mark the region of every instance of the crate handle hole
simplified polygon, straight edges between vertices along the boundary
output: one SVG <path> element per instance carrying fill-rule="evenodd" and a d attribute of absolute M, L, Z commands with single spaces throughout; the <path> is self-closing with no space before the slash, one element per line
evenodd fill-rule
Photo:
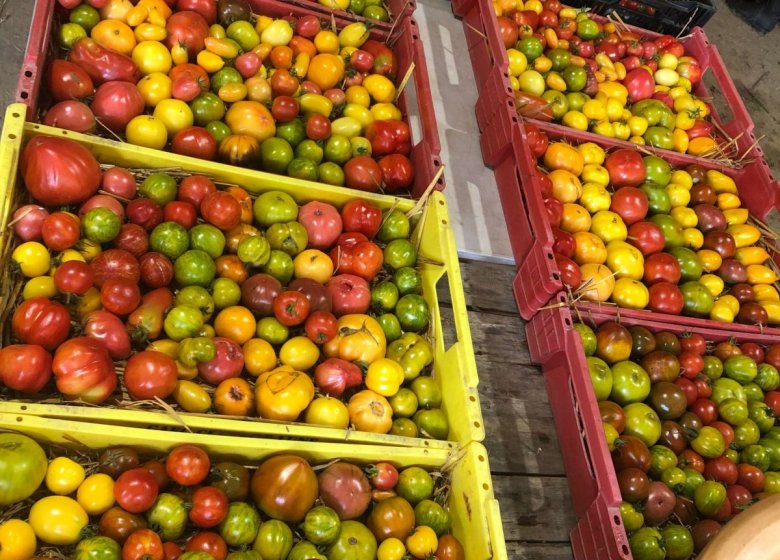
<path fill-rule="evenodd" d="M 429 446 L 429 442 L 426 440 L 424 440 L 424 446 L 427 446 L 425 447 Z"/>
<path fill-rule="evenodd" d="M 478 459 L 480 462 L 484 462 L 485 461 L 485 457 L 483 455 L 479 455 L 478 458 Z"/>
<path fill-rule="evenodd" d="M 553 272 L 555 273 L 552 273 L 552 276 L 555 281 L 559 281 L 560 280 L 560 276 L 557 272 Z"/>
<path fill-rule="evenodd" d="M 21 410 L 27 410 L 28 407 L 26 405 L 22 405 L 21 408 Z"/>
<path fill-rule="evenodd" d="M 476 400 L 477 400 L 475 396 L 471 395 L 469 398 L 470 401 L 472 402 L 476 402 Z"/>
<path fill-rule="evenodd" d="M 21 422 L 23 421 L 23 417 L 19 416 L 16 419 L 17 422 Z"/>
<path fill-rule="evenodd" d="M 27 91 L 23 91 L 20 93 L 20 97 L 23 99 L 27 99 L 29 96 L 28 92 Z"/>
<path fill-rule="evenodd" d="M 568 317 L 567 316 L 564 320 L 565 324 L 567 327 L 571 327 L 572 325 L 571 319 Z"/>
<path fill-rule="evenodd" d="M 627 556 L 629 553 L 629 548 L 626 546 L 628 545 L 623 544 L 621 548 L 623 553 L 623 554 Z"/>
<path fill-rule="evenodd" d="M 440 198 L 439 203 L 442 206 L 446 205 L 445 204 L 444 200 L 441 200 Z"/>
<path fill-rule="evenodd" d="M 481 427 L 481 423 L 477 421 L 474 422 L 474 427 L 479 428 Z"/>
<path fill-rule="evenodd" d="M 442 224 L 445 225 L 449 224 L 448 223 L 447 220 L 442 220 Z"/>
<path fill-rule="evenodd" d="M 621 524 L 621 520 L 620 516 L 615 515 L 613 518 L 616 525 L 618 526 Z"/>
<path fill-rule="evenodd" d="M 548 260 L 554 260 L 554 254 L 552 252 L 548 252 L 547 255 Z"/>
<path fill-rule="evenodd" d="M 9 139 L 14 140 L 18 137 L 14 134 L 10 134 L 8 135 Z"/>
<path fill-rule="evenodd" d="M 17 118 L 21 117 L 20 116 L 20 114 L 18 113 L 12 113 L 12 117 Z"/>
<path fill-rule="evenodd" d="M 29 70 L 28 70 L 24 72 L 25 77 L 32 77 L 33 73 Z"/>
<path fill-rule="evenodd" d="M 483 482 L 482 487 L 485 491 L 488 491 L 490 487 L 489 486 L 487 483 L 484 483 Z"/>

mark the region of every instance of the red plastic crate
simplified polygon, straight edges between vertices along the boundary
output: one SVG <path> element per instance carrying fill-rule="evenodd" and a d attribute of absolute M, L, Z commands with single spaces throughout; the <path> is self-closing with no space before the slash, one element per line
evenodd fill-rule
<path fill-rule="evenodd" d="M 479 130 L 487 134 L 495 134 L 499 126 L 495 119 L 503 117 L 504 112 L 496 109 L 503 106 L 507 95 L 514 104 L 514 98 L 509 79 L 506 49 L 501 38 L 491 0 L 461 0 L 459 4 L 453 4 L 453 10 L 463 14 L 464 27 L 469 45 L 471 59 L 477 81 L 479 96 L 476 109 Z M 702 29 L 697 27 L 682 42 L 687 54 L 697 58 L 703 71 L 703 76 L 694 93 L 703 98 L 711 98 L 715 92 L 723 96 L 731 115 L 727 118 L 712 107 L 714 119 L 731 138 L 737 138 L 737 151 L 741 154 L 752 148 L 750 158 L 763 158 L 763 152 L 756 143 L 754 124 L 716 47 L 711 43 Z M 659 33 L 628 26 L 631 31 L 648 38 L 657 38 Z M 511 136 L 504 134 L 493 143 L 511 140 Z M 592 139 L 604 138 L 588 131 L 587 138 Z M 675 153 L 668 150 L 657 149 L 658 154 Z M 692 163 L 703 159 L 686 155 Z M 599 16 L 593 16 L 600 21 L 607 21 Z M 705 84 L 714 81 L 710 88 Z"/>
<path fill-rule="evenodd" d="M 528 320 L 544 305 L 564 290 L 552 250 L 554 240 L 546 215 L 540 188 L 534 174 L 536 162 L 525 144 L 525 135 L 516 131 L 523 128 L 521 124 L 512 127 L 508 132 L 514 135 L 509 147 L 498 152 L 501 157 L 491 162 L 496 172 L 496 178 L 509 231 L 513 254 L 519 270 L 512 285 L 521 316 Z M 780 184 L 773 180 L 769 166 L 762 159 L 737 170 L 704 160 L 697 162 L 708 169 L 716 169 L 725 173 L 735 180 L 743 206 L 755 217 L 765 219 L 773 208 L 780 209 Z M 654 313 L 644 310 L 630 310 L 602 304 L 577 304 L 584 309 L 599 308 L 604 312 L 640 318 L 650 314 L 662 321 L 671 321 L 699 328 L 723 328 L 725 324 L 707 319 Z M 539 128 L 547 133 L 551 141 L 565 141 L 574 145 L 594 140 L 579 131 L 566 127 L 534 122 Z M 675 168 L 689 164 L 688 158 L 680 154 L 664 154 L 664 158 Z M 622 145 L 617 141 L 596 137 L 595 142 L 605 149 L 613 149 Z M 758 332 L 758 327 L 729 323 L 729 329 L 742 332 Z M 489 136 L 482 134 L 483 156 L 490 145 Z M 517 223 L 530 224 L 530 231 L 518 227 Z M 515 167 L 514 175 L 505 170 Z M 780 327 L 772 329 L 780 335 Z M 780 265 L 780 255 L 774 257 Z"/>
<path fill-rule="evenodd" d="M 419 120 L 419 132 L 413 129 L 414 142 L 410 158 L 415 168 L 415 180 L 412 190 L 412 196 L 418 199 L 434 178 L 442 164 L 440 157 L 441 148 L 424 49 L 417 24 L 412 18 L 405 18 L 396 25 L 391 35 L 377 27 L 371 29 L 372 38 L 393 43 L 392 49 L 397 58 L 399 78 L 404 76 L 411 64 L 416 65 L 413 74 L 398 102 L 398 106 L 408 121 L 412 114 Z M 37 120 L 46 99 L 41 84 L 45 75 L 46 65 L 58 47 L 51 40 L 54 24 L 62 12 L 56 0 L 39 0 L 35 7 L 24 61 L 21 68 L 16 97 L 17 101 L 28 105 L 28 120 Z M 320 12 L 278 0 L 249 0 L 254 12 L 275 17 L 313 15 L 324 18 Z M 334 16 L 339 29 L 352 22 L 348 19 Z M 438 179 L 436 190 L 444 190 L 443 176 Z"/>
<path fill-rule="evenodd" d="M 564 307 L 542 310 L 529 322 L 526 328 L 530 357 L 542 366 L 568 481 L 577 524 L 570 534 L 573 552 L 576 559 L 627 560 L 632 558 L 619 511 L 621 499 L 616 477 L 604 435 L 597 402 L 590 379 L 586 359 L 579 336 L 573 328 L 574 321 L 581 321 L 591 326 L 617 320 L 626 326 L 644 326 L 652 332 L 669 331 L 679 336 L 684 333 L 699 333 L 709 342 L 718 342 L 734 338 L 739 343 L 748 341 L 768 345 L 780 342 L 780 334 L 760 333 L 736 333 L 730 330 L 691 327 L 655 319 L 647 313 L 644 317 L 628 317 L 622 313 L 619 318 L 595 310 L 577 316 Z"/>
<path fill-rule="evenodd" d="M 299 5 L 308 9 L 319 12 L 324 17 L 329 18 L 332 13 L 335 17 L 351 20 L 369 23 L 375 28 L 380 31 L 390 31 L 397 21 L 412 15 L 416 8 L 416 0 L 385 0 L 384 4 L 390 15 L 390 22 L 382 22 L 366 18 L 348 11 L 338 10 L 325 7 L 316 0 L 287 0 L 291 4 Z"/>

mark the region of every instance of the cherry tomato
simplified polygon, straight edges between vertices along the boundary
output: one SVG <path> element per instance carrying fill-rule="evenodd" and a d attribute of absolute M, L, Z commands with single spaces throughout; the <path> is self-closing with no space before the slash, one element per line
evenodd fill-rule
<path fill-rule="evenodd" d="M 198 484 L 204 480 L 208 474 L 210 465 L 209 457 L 202 449 L 193 445 L 183 445 L 174 449 L 169 455 L 166 461 L 166 471 L 169 477 L 176 482 L 184 486 L 192 486 Z"/>
<path fill-rule="evenodd" d="M 287 326 L 294 326 L 303 323 L 306 319 L 309 313 L 310 303 L 303 293 L 296 291 L 286 291 L 277 296 L 273 304 L 274 314 L 278 321 Z"/>
<path fill-rule="evenodd" d="M 146 469 L 138 467 L 124 472 L 118 477 L 114 485 L 114 496 L 117 503 L 125 510 L 131 513 L 140 513 L 149 509 L 154 503 L 157 497 L 159 491 L 157 482 L 154 476 Z"/>
<path fill-rule="evenodd" d="M 305 331 L 308 338 L 318 344 L 323 344 L 329 341 L 337 335 L 337 319 L 332 313 L 322 310 L 318 310 L 311 313 L 307 318 L 305 324 Z"/>
<path fill-rule="evenodd" d="M 74 260 L 65 262 L 58 267 L 54 275 L 54 283 L 59 293 L 70 293 L 78 295 L 83 295 L 92 287 L 93 281 L 93 276 L 91 268 L 84 262 Z"/>

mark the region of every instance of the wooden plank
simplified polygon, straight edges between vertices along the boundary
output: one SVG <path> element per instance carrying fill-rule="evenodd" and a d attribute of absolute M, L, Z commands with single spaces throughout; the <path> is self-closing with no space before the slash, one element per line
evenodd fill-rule
<path fill-rule="evenodd" d="M 499 501 L 506 540 L 535 543 L 568 543 L 569 533 L 576 523 L 570 501 L 567 480 L 561 477 L 516 476 L 494 475 L 493 480 L 494 491 Z"/>
<path fill-rule="evenodd" d="M 547 544 L 527 543 L 516 541 L 510 541 L 506 543 L 508 555 L 508 558 L 515 560 L 572 560 L 573 558 L 571 547 L 568 543 L 551 543 Z"/>
<path fill-rule="evenodd" d="M 518 314 L 511 285 L 515 275 L 515 270 L 513 266 L 473 261 L 460 261 L 461 274 L 463 283 L 463 288 L 469 309 L 492 311 L 514 315 Z M 439 281 L 439 297 L 442 302 L 451 302 L 445 282 Z"/>

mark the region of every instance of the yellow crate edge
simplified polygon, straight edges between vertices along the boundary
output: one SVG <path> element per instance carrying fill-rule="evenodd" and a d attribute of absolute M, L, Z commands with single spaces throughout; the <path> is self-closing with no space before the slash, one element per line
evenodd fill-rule
<path fill-rule="evenodd" d="M 450 432 L 454 442 L 484 441 L 485 433 L 477 389 L 478 379 L 455 242 L 444 195 L 439 192 L 433 192 L 416 232 L 420 241 L 419 254 L 433 262 L 443 256 L 443 264 L 423 264 L 425 295 L 434 313 L 434 329 L 436 336 L 434 378 L 443 371 L 460 371 L 460 378 L 441 379 L 445 411 L 450 419 Z M 208 174 L 220 181 L 239 184 L 255 193 L 269 189 L 277 189 L 288 193 L 300 203 L 315 199 L 339 205 L 349 198 L 364 198 L 384 209 L 395 207 L 405 212 L 414 207 L 414 201 L 374 193 L 359 193 L 349 189 L 329 186 L 192 158 L 32 123 L 24 123 L 25 107 L 22 103 L 8 106 L 1 142 L 1 154 L 10 158 L 8 176 L 0 177 L 6 181 L 0 188 L 5 188 L 7 202 L 2 215 L 7 219 L 16 181 L 16 168 L 24 136 L 48 135 L 72 139 L 86 146 L 99 159 L 113 160 L 115 164 L 136 167 L 135 161 L 142 161 L 144 167 L 181 167 L 191 172 Z M 458 342 L 445 350 L 436 287 L 436 283 L 445 272 L 447 276 Z M 330 440 L 343 440 L 344 431 L 301 424 L 295 437 Z M 410 438 L 353 431 L 350 440 L 376 444 L 407 445 Z M 110 410 L 98 407 L 89 419 L 116 423 L 119 419 L 111 414 L 101 416 L 101 412 Z M 452 447 L 445 442 L 420 438 L 412 441 L 424 447 Z M 258 421 L 257 426 L 269 426 L 265 434 L 292 436 L 267 423 Z M 123 410 L 121 417 L 124 421 L 136 411 Z M 219 430 L 230 432 L 232 425 Z"/>
<path fill-rule="evenodd" d="M 187 443 L 201 446 L 214 455 L 232 459 L 255 462 L 278 453 L 296 453 L 311 461 L 324 463 L 335 458 L 366 464 L 381 461 L 389 461 L 398 467 L 419 466 L 429 469 L 448 470 L 451 476 L 451 488 L 449 500 L 453 532 L 464 545 L 467 560 L 508 560 L 498 505 L 493 493 L 487 452 L 482 444 L 473 442 L 453 452 L 416 448 L 309 442 L 168 432 L 156 432 L 135 428 L 124 428 L 120 433 L 108 426 L 65 420 L 53 420 L 29 415 L 0 413 L 0 430 L 21 432 L 39 441 L 78 448 L 80 444 L 95 449 L 121 445 L 130 445 L 149 452 L 164 453 L 176 446 Z"/>

